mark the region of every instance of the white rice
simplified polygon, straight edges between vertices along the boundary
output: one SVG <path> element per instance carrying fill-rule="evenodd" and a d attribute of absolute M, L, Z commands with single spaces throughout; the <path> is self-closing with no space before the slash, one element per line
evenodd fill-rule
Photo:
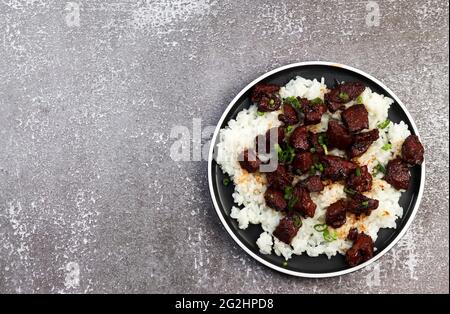
<path fill-rule="evenodd" d="M 276 255 L 281 255 L 287 260 L 294 255 L 308 254 L 310 257 L 325 254 L 330 257 L 339 253 L 343 255 L 352 243 L 346 239 L 349 229 L 356 226 L 359 231 L 370 235 L 375 242 L 379 228 L 396 228 L 396 219 L 402 216 L 403 210 L 398 203 L 402 192 L 393 188 L 378 175 L 374 177 L 372 190 L 363 194 L 369 197 L 379 200 L 379 207 L 368 216 L 356 220 L 353 215 L 348 214 L 346 224 L 336 230 L 328 226 L 331 233 L 336 232 L 337 240 L 330 242 L 325 241 L 322 234 L 314 229 L 315 224 L 324 224 L 326 209 L 329 205 L 346 196 L 342 184 L 337 182 L 327 186 L 320 193 L 311 193 L 312 199 L 317 206 L 314 218 L 304 218 L 302 226 L 289 245 L 282 242 L 272 235 L 283 214 L 266 206 L 264 198 L 266 187 L 265 173 L 248 173 L 240 167 L 236 157 L 246 148 L 254 148 L 255 135 L 265 134 L 270 128 L 281 125 L 278 119 L 281 110 L 257 116 L 257 106 L 253 105 L 238 114 L 235 120 L 230 120 L 227 127 L 220 131 L 217 160 L 223 171 L 231 177 L 235 185 L 233 196 L 234 201 L 238 206 L 231 207 L 231 217 L 237 220 L 241 229 L 245 229 L 251 224 L 261 224 L 263 231 L 256 242 L 262 254 L 272 254 L 272 248 Z M 367 165 L 370 172 L 380 163 L 385 166 L 390 159 L 399 154 L 402 143 L 410 133 L 407 126 L 403 121 L 398 124 L 392 122 L 384 129 L 380 130 L 380 138 L 361 156 L 354 159 L 362 165 Z M 327 90 L 323 77 L 320 81 L 297 77 L 280 89 L 280 95 L 284 98 L 291 96 L 298 96 L 313 99 L 318 97 L 323 98 Z M 369 128 L 372 129 L 387 119 L 389 107 L 393 103 L 392 99 L 376 93 L 366 88 L 361 98 L 369 114 Z M 314 132 L 326 131 L 329 119 L 340 119 L 340 113 L 330 114 L 324 114 L 320 124 L 307 127 Z M 329 154 L 343 156 L 344 151 L 332 150 Z M 391 143 L 392 147 L 386 151 L 381 148 L 387 143 Z M 346 106 L 351 106 L 355 102 L 349 102 Z"/>

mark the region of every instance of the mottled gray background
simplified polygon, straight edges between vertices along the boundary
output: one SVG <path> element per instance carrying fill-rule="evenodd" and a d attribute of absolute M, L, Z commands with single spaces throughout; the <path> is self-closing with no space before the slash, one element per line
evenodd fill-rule
<path fill-rule="evenodd" d="M 108 1 L 80 1 L 80 23 L 70 19 L 75 11 L 65 1 L 3 0 L 0 4 L 0 246 L 0 293 L 163 292 L 199 293 L 216 292 L 287 293 L 366 292 L 448 292 L 448 223 L 449 164 L 448 99 L 448 1 L 379 1 L 380 26 L 366 26 L 366 1 L 213 1 L 206 0 Z M 319 280 L 292 278 L 275 272 L 250 259 L 228 236 L 217 218 L 209 197 L 206 161 L 174 162 L 169 158 L 170 130 L 175 125 L 184 125 L 192 131 L 192 118 L 201 118 L 203 127 L 216 124 L 226 106 L 242 87 L 264 72 L 289 63 L 309 60 L 327 60 L 345 63 L 365 70 L 389 85 L 405 103 L 415 119 L 426 147 L 427 171 L 425 194 L 417 216 L 404 239 L 380 261 L 361 271 L 338 278 Z"/>

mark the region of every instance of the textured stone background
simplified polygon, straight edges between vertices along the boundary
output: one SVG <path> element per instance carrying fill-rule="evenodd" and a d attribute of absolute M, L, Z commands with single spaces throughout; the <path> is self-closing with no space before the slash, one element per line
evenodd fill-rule
<path fill-rule="evenodd" d="M 0 5 L 0 215 L 0 292 L 70 293 L 93 292 L 250 292 L 254 293 L 353 292 L 448 292 L 449 181 L 448 78 L 448 1 L 380 1 L 380 26 L 366 26 L 366 1 L 223 1 L 195 0 L 115 1 L 80 1 L 79 27 L 74 18 L 74 5 L 64 1 L 4 0 Z M 424 198 L 416 219 L 404 239 L 379 262 L 361 271 L 339 278 L 316 280 L 293 278 L 277 273 L 253 261 L 234 243 L 221 226 L 209 198 L 207 183 L 207 165 L 205 161 L 175 162 L 169 158 L 170 130 L 174 125 L 184 125 L 192 131 L 193 118 L 201 118 L 203 127 L 217 123 L 222 111 L 240 89 L 262 73 L 284 64 L 308 60 L 327 60 L 345 63 L 365 70 L 389 85 L 405 103 L 418 124 L 427 151 L 427 177 Z"/>

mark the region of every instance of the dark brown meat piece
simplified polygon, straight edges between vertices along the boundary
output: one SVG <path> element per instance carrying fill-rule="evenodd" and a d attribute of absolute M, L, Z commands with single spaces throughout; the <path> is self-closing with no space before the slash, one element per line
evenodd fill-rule
<path fill-rule="evenodd" d="M 300 153 L 296 154 L 295 158 L 292 164 L 292 165 L 295 170 L 299 170 L 303 172 L 309 171 L 314 164 L 313 154 L 310 152 L 302 152 L 304 153 Z"/>
<path fill-rule="evenodd" d="M 424 148 L 419 139 L 416 135 L 409 135 L 404 142 L 402 146 L 402 152 L 401 150 L 402 159 L 406 162 L 411 165 L 418 165 L 422 164 L 424 157 Z"/>
<path fill-rule="evenodd" d="M 410 183 L 411 175 L 409 170 L 408 165 L 399 158 L 389 161 L 386 167 L 386 171 L 384 179 L 394 187 L 398 190 L 403 189 L 408 189 Z"/>
<path fill-rule="evenodd" d="M 357 165 L 347 160 L 340 157 L 328 155 L 326 156 L 321 156 L 320 159 L 324 167 L 323 176 L 324 178 L 329 179 L 333 181 L 345 180 L 349 175 L 352 171 L 356 169 Z"/>
<path fill-rule="evenodd" d="M 355 194 L 351 196 L 352 197 L 348 199 L 347 204 L 347 211 L 352 213 L 356 215 L 362 215 L 360 214 L 370 215 L 371 211 L 376 209 L 377 207 L 378 209 L 379 202 L 378 200 L 369 198 L 360 193 L 355 193 Z"/>
<path fill-rule="evenodd" d="M 281 105 L 281 99 L 278 93 L 280 88 L 280 86 L 273 84 L 266 84 L 263 83 L 255 85 L 255 86 L 251 94 L 251 101 L 257 104 L 258 110 L 263 112 L 274 111 L 278 109 Z"/>
<path fill-rule="evenodd" d="M 346 181 L 346 186 L 349 188 L 361 193 L 367 191 L 371 190 L 372 186 L 372 176 L 368 171 L 368 170 L 367 166 L 363 166 L 359 168 L 357 168 L 352 172 L 351 172 Z"/>
<path fill-rule="evenodd" d="M 347 238 L 347 239 L 351 241 L 355 241 L 357 237 L 358 233 L 358 229 L 356 228 L 351 228 L 348 233 Z"/>
<path fill-rule="evenodd" d="M 353 138 L 353 142 L 349 149 L 347 151 L 347 155 L 351 158 L 360 156 L 366 152 L 375 140 L 376 141 L 379 137 L 379 133 L 378 129 L 375 129 L 370 131 L 357 134 L 355 134 Z"/>
<path fill-rule="evenodd" d="M 261 164 L 261 162 L 257 156 L 256 155 L 254 151 L 250 150 L 244 150 L 244 152 L 239 155 L 238 160 L 240 164 L 241 167 L 251 173 L 258 171 Z"/>
<path fill-rule="evenodd" d="M 258 102 L 261 98 L 262 96 L 271 95 L 279 92 L 280 88 L 280 86 L 275 84 L 270 84 L 260 83 L 255 85 L 252 91 L 251 96 L 251 101 L 254 102 Z"/>
<path fill-rule="evenodd" d="M 299 219 L 301 222 L 300 217 L 293 215 L 295 216 L 286 216 L 280 220 L 280 221 L 273 233 L 273 235 L 281 241 L 287 244 L 290 244 L 293 238 L 294 238 L 298 231 L 301 225 L 301 223 L 296 223 Z"/>
<path fill-rule="evenodd" d="M 350 146 L 352 142 L 352 138 L 348 131 L 346 127 L 336 121 L 332 120 L 328 122 L 328 128 L 326 133 L 329 147 L 333 147 L 344 150 L 346 149 Z"/>
<path fill-rule="evenodd" d="M 353 105 L 342 112 L 341 117 L 344 123 L 347 127 L 350 132 L 358 132 L 369 127 L 368 113 L 364 105 Z"/>
<path fill-rule="evenodd" d="M 283 145 L 282 144 L 285 138 L 285 132 L 284 128 L 280 127 L 274 127 L 276 128 L 269 129 L 266 133 L 265 135 L 260 135 L 256 137 L 256 151 L 259 153 L 266 154 L 270 153 L 270 150 L 274 148 L 275 144 Z M 263 147 L 262 151 L 259 151 L 259 144 L 261 143 L 265 144 L 265 147 Z"/>
<path fill-rule="evenodd" d="M 341 92 L 346 94 L 348 95 L 350 100 L 354 100 L 363 92 L 365 88 L 364 84 L 363 84 L 359 82 L 345 82 L 347 83 L 340 84 L 339 88 Z"/>
<path fill-rule="evenodd" d="M 294 197 L 298 200 L 294 203 L 293 209 L 301 214 L 306 217 L 313 217 L 315 212 L 316 206 L 317 205 L 313 202 L 307 189 L 298 185 L 297 184 L 294 188 L 293 197 Z"/>
<path fill-rule="evenodd" d="M 292 183 L 293 179 L 293 178 L 292 174 L 288 172 L 285 166 L 281 164 L 279 164 L 276 170 L 272 172 L 268 172 L 267 171 L 266 176 L 268 183 L 268 185 L 276 189 L 283 190 Z"/>
<path fill-rule="evenodd" d="M 374 256 L 374 245 L 373 241 L 371 237 L 363 233 L 358 233 L 352 247 L 346 252 L 346 260 L 348 264 L 352 267 L 360 264 L 370 259 Z"/>
<path fill-rule="evenodd" d="M 347 83 L 340 84 L 339 88 L 341 92 L 345 93 L 348 95 L 350 100 L 354 100 L 363 92 L 365 88 L 364 84 L 363 84 L 359 82 L 345 82 Z"/>
<path fill-rule="evenodd" d="M 308 138 L 311 148 L 315 153 L 320 155 L 324 154 L 324 152 L 323 148 L 319 142 L 319 137 L 326 138 L 326 136 L 324 132 L 322 133 L 317 133 L 309 132 L 308 134 Z"/>
<path fill-rule="evenodd" d="M 285 103 L 283 106 L 283 114 L 280 114 L 279 119 L 279 120 L 283 122 L 287 125 L 294 125 L 298 123 L 299 121 L 297 112 L 294 107 L 289 104 Z"/>
<path fill-rule="evenodd" d="M 284 194 L 282 191 L 272 188 L 269 187 L 266 191 L 264 195 L 265 201 L 267 206 L 276 210 L 279 211 L 285 210 L 287 206 L 287 202 L 284 198 Z"/>
<path fill-rule="evenodd" d="M 304 180 L 300 182 L 300 186 L 304 187 L 310 192 L 319 192 L 323 190 L 324 188 L 323 184 L 319 175 L 313 175 L 315 176 L 311 176 Z"/>
<path fill-rule="evenodd" d="M 340 109 L 344 109 L 344 104 L 350 101 L 355 99 L 364 91 L 365 87 L 362 83 L 356 82 L 346 82 L 348 83 L 339 84 L 333 89 L 325 95 L 325 101 L 327 105 L 330 112 L 334 112 Z"/>
<path fill-rule="evenodd" d="M 327 111 L 327 106 L 324 104 L 313 104 L 308 100 L 304 98 L 300 100 L 301 106 L 304 116 L 304 121 L 305 125 L 311 125 L 320 123 L 322 115 Z"/>
<path fill-rule="evenodd" d="M 300 151 L 306 151 L 309 149 L 310 145 L 308 139 L 308 131 L 306 127 L 305 126 L 301 126 L 296 128 L 291 135 L 289 140 L 292 147 L 297 150 Z"/>
<path fill-rule="evenodd" d="M 338 90 L 333 90 L 326 94 L 325 95 L 325 101 L 327 105 L 329 111 L 332 113 L 336 112 L 338 110 L 344 109 L 345 107 L 345 103 L 343 102 L 340 101 L 342 100 L 336 101 L 335 101 L 331 99 L 336 99 L 339 94 Z"/>
<path fill-rule="evenodd" d="M 326 224 L 334 228 L 338 228 L 345 224 L 346 220 L 346 204 L 345 200 L 341 199 L 334 203 L 329 206 L 326 211 Z"/>

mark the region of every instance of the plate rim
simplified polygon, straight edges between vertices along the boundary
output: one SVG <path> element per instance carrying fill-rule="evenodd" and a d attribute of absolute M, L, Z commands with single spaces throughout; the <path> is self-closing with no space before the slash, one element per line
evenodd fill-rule
<path fill-rule="evenodd" d="M 421 166 L 421 177 L 419 189 L 416 202 L 412 212 L 399 234 L 381 251 L 371 259 L 357 266 L 342 270 L 333 272 L 321 273 L 308 273 L 287 269 L 274 264 L 264 259 L 257 254 L 251 251 L 235 234 L 226 221 L 219 207 L 216 196 L 214 192 L 212 172 L 214 147 L 222 125 L 229 112 L 240 98 L 246 92 L 257 83 L 274 74 L 290 68 L 314 65 L 318 65 L 342 68 L 356 73 L 365 77 L 381 87 L 397 102 L 405 113 L 416 135 L 421 139 L 418 129 L 413 118 L 403 103 L 394 92 L 380 81 L 371 75 L 357 68 L 340 63 L 324 61 L 307 61 L 288 64 L 274 69 L 259 76 L 248 84 L 234 97 L 225 110 L 217 124 L 212 138 L 208 156 L 208 183 L 210 195 L 216 212 L 222 224 L 228 233 L 237 244 L 248 254 L 253 258 L 264 265 L 279 272 L 297 277 L 310 278 L 326 278 L 339 276 L 357 271 L 375 262 L 391 250 L 406 233 L 415 217 L 422 200 L 425 182 L 425 159 Z"/>

